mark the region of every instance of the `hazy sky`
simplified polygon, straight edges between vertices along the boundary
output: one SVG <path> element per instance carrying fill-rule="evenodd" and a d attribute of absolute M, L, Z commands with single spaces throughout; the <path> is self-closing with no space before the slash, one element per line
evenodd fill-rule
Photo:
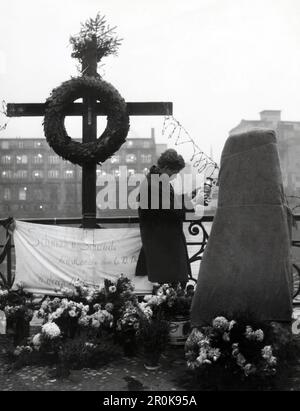
<path fill-rule="evenodd" d="M 82 21 L 95 16 L 98 10 L 105 15 L 110 24 L 118 26 L 117 34 L 124 39 L 118 56 L 104 59 L 105 66 L 99 69 L 100 74 L 117 88 L 127 101 L 172 101 L 174 105 L 174 116 L 182 123 L 199 145 L 209 154 L 211 145 L 217 160 L 230 130 L 243 119 L 257 119 L 259 111 L 266 109 L 279 109 L 283 111 L 283 120 L 300 120 L 300 0 L 47 0 L 2 0 L 0 14 L 0 99 L 9 102 L 43 102 L 53 88 L 77 73 L 75 60 L 70 57 L 69 36 L 78 32 Z M 8 128 L 0 136 L 43 136 L 42 118 L 32 119 L 11 119 Z M 133 135 L 149 136 L 151 126 L 155 126 L 158 142 L 165 141 L 160 137 L 163 118 L 131 118 Z M 80 123 L 68 120 L 67 125 L 71 136 L 80 136 Z M 180 145 L 180 149 L 188 160 L 186 147 Z"/>

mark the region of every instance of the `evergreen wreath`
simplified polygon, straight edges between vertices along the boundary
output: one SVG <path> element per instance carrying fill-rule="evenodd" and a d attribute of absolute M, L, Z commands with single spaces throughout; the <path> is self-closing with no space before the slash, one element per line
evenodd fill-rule
<path fill-rule="evenodd" d="M 129 129 L 129 118 L 125 101 L 114 87 L 109 83 L 104 81 L 98 77 L 91 77 L 85 76 L 72 79 L 64 82 L 58 87 L 54 89 L 46 102 L 46 106 L 44 122 L 44 132 L 48 143 L 57 154 L 66 160 L 78 165 L 99 163 L 100 164 L 113 155 L 121 146 L 125 142 Z M 105 108 L 107 116 L 107 124 L 106 128 L 102 134 L 95 142 L 81 143 L 72 139 L 68 135 L 64 124 L 66 108 L 73 102 L 79 98 L 94 96 Z"/>

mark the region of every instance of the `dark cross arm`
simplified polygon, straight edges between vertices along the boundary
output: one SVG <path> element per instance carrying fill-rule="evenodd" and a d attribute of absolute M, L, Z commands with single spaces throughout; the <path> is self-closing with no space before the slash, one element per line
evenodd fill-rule
<path fill-rule="evenodd" d="M 164 115 L 168 116 L 173 114 L 173 104 L 170 102 L 130 102 L 126 104 L 129 116 L 159 116 Z M 15 104 L 11 103 L 7 105 L 7 117 L 18 117 L 41 116 L 45 115 L 45 103 L 17 103 Z M 85 105 L 81 103 L 73 103 L 66 109 L 65 114 L 67 116 L 80 116 L 86 113 Z M 96 115 L 106 115 L 105 107 L 100 103 L 96 103 Z"/>

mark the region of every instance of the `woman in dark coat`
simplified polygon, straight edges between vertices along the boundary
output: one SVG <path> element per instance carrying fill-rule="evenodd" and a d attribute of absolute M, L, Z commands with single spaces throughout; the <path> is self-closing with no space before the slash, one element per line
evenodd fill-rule
<path fill-rule="evenodd" d="M 145 180 L 141 185 L 140 192 L 140 203 L 139 212 L 142 247 L 139 257 L 136 269 L 136 275 L 141 276 L 148 276 L 149 281 L 156 283 L 186 283 L 190 274 L 190 267 L 185 237 L 183 231 L 183 221 L 185 217 L 185 211 L 184 206 L 177 205 L 172 186 L 169 181 L 186 166 L 182 156 L 178 155 L 176 151 L 171 149 L 164 152 L 160 157 L 156 166 L 152 166 L 150 171 Z M 158 182 L 159 177 L 166 178 L 165 183 Z M 170 203 L 167 207 L 165 203 Z"/>

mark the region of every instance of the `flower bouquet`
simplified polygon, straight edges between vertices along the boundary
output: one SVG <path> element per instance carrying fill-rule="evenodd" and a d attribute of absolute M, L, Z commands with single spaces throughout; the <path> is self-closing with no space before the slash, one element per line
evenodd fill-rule
<path fill-rule="evenodd" d="M 272 326 L 265 324 L 250 324 L 246 321 L 242 320 L 238 321 L 230 321 L 225 318 L 220 316 L 215 318 L 212 322 L 211 326 L 193 329 L 185 344 L 185 352 L 188 368 L 196 374 L 202 381 L 206 380 L 213 385 L 220 385 L 253 381 L 255 383 L 261 382 L 269 379 L 275 375 L 277 371 L 277 364 L 278 360 L 274 353 Z"/>
<path fill-rule="evenodd" d="M 18 284 L 12 289 L 0 289 L 0 310 L 3 310 L 6 316 L 7 326 L 7 333 L 13 336 L 14 346 L 18 345 L 25 342 L 26 339 L 29 335 L 29 324 L 33 316 L 35 305 L 33 301 L 33 295 L 29 293 L 24 290 L 22 284 Z"/>
<path fill-rule="evenodd" d="M 175 285 L 169 284 L 164 284 L 158 287 L 154 287 L 152 295 L 147 295 L 144 299 L 148 306 L 150 306 L 154 312 L 160 312 L 159 316 L 163 316 L 167 319 L 173 319 L 177 317 L 189 317 L 191 304 L 194 293 L 194 285 L 188 285 L 185 289 L 179 284 Z"/>

